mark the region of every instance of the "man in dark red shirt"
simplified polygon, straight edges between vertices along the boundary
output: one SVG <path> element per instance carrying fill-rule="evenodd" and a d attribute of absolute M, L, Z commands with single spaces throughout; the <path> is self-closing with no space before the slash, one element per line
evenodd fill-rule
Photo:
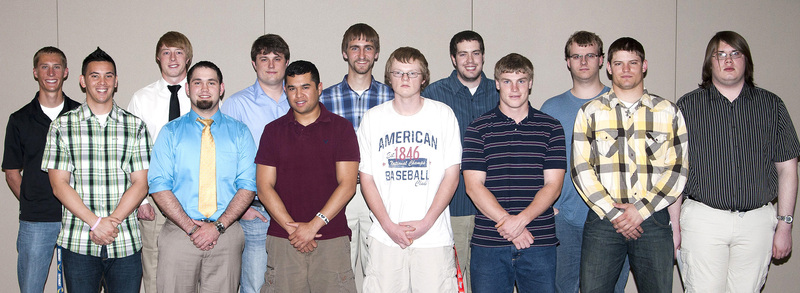
<path fill-rule="evenodd" d="M 310 62 L 301 60 L 292 63 L 286 68 L 285 89 L 291 110 L 265 127 L 256 157 L 258 194 L 260 200 L 272 216 L 273 223 L 268 230 L 266 248 L 269 255 L 265 287 L 276 292 L 330 292 L 330 288 L 345 288 L 341 292 L 356 292 L 354 276 L 350 262 L 349 238 L 351 234 L 344 217 L 336 217 L 355 193 L 358 164 L 360 159 L 356 136 L 351 123 L 347 120 L 327 110 L 318 100 L 322 89 L 317 68 Z"/>

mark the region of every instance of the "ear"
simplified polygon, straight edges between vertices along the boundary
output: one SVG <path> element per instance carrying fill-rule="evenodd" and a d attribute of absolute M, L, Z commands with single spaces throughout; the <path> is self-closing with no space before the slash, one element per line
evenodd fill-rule
<path fill-rule="evenodd" d="M 644 60 L 642 64 L 643 67 L 642 70 L 643 73 L 647 72 L 647 67 L 648 63 L 647 60 Z"/>
<path fill-rule="evenodd" d="M 496 88 L 499 92 L 500 89 L 500 82 L 497 80 L 495 80 Z"/>
<path fill-rule="evenodd" d="M 79 79 L 79 83 L 81 87 L 81 88 L 86 88 L 85 78 L 84 80 L 84 75 L 81 75 Z"/>
<path fill-rule="evenodd" d="M 322 95 L 321 94 L 323 90 L 323 85 L 321 81 L 320 81 L 317 86 L 318 95 Z"/>
<path fill-rule="evenodd" d="M 38 80 L 38 74 L 35 66 L 33 69 L 33 75 L 36 80 Z"/>
<path fill-rule="evenodd" d="M 224 95 L 225 89 L 224 83 L 220 83 L 220 91 L 219 96 L 222 97 Z"/>
<path fill-rule="evenodd" d="M 67 79 L 69 74 L 69 70 L 68 68 L 64 68 L 64 69 L 63 79 L 65 80 Z"/>
<path fill-rule="evenodd" d="M 256 65 L 256 61 L 251 61 L 252 66 L 255 72 L 256 70 L 257 72 Z"/>
<path fill-rule="evenodd" d="M 348 59 L 347 55 L 345 51 L 342 51 L 342 57 L 344 61 L 348 61 Z"/>
<path fill-rule="evenodd" d="M 608 74 L 611 75 L 612 75 L 611 66 L 610 62 L 607 62 L 607 66 L 606 66 L 607 68 L 606 69 Z"/>
<path fill-rule="evenodd" d="M 450 58 L 451 58 L 451 62 L 454 68 L 457 68 L 455 56 L 451 55 Z"/>

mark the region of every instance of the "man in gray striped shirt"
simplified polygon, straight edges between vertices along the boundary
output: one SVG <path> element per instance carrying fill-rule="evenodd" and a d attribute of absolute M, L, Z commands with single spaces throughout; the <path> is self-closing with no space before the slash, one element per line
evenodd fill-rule
<path fill-rule="evenodd" d="M 791 225 L 798 186 L 797 163 L 800 147 L 794 126 L 782 100 L 775 94 L 755 86 L 753 79 L 753 62 L 748 44 L 742 36 L 732 31 L 720 31 L 710 40 L 706 50 L 700 87 L 682 97 L 677 104 L 685 116 L 689 137 L 689 180 L 683 192 L 686 199 L 681 211 L 681 258 L 685 266 L 681 270 L 686 292 L 759 292 L 764 283 L 771 258 L 782 259 L 790 254 L 792 247 Z M 772 202 L 777 197 L 777 214 Z"/>

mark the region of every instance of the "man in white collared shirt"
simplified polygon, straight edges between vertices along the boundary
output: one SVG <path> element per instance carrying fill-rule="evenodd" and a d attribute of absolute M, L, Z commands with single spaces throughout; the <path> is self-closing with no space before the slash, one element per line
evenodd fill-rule
<path fill-rule="evenodd" d="M 161 128 L 168 122 L 190 111 L 190 102 L 185 90 L 181 88 L 186 82 L 187 71 L 191 63 L 193 53 L 191 44 L 187 37 L 180 32 L 170 31 L 161 36 L 156 46 L 156 63 L 160 66 L 161 78 L 135 92 L 127 108 L 128 111 L 142 119 L 146 124 L 152 138 L 156 138 Z M 150 204 L 146 197 L 138 211 L 139 221 L 143 245 L 142 252 L 143 278 L 145 293 L 156 293 L 156 272 L 158 256 L 157 238 L 165 222 L 165 218 L 155 204 Z"/>

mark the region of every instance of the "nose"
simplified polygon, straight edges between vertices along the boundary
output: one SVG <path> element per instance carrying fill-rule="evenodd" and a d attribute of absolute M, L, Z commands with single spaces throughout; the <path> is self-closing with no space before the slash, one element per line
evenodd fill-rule
<path fill-rule="evenodd" d="M 408 73 L 402 73 L 401 78 L 401 80 L 408 80 L 412 79 L 410 77 L 410 72 L 406 72 Z"/>
<path fill-rule="evenodd" d="M 48 76 L 54 76 L 55 74 L 55 69 L 53 67 L 49 67 L 46 72 Z"/>
<path fill-rule="evenodd" d="M 585 55 L 584 55 L 580 57 L 580 64 L 583 65 L 588 63 L 588 57 Z"/>
<path fill-rule="evenodd" d="M 357 52 L 357 56 L 355 56 L 359 59 L 361 59 L 365 58 L 365 51 L 360 49 Z"/>

